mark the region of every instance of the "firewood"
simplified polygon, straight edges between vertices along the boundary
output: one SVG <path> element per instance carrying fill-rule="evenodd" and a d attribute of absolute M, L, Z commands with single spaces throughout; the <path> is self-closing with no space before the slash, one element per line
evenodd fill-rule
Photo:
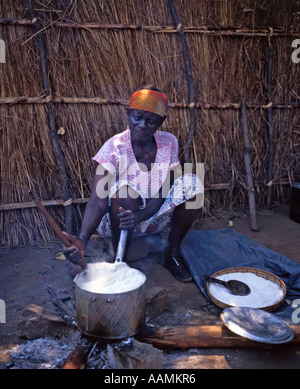
<path fill-rule="evenodd" d="M 157 328 L 146 325 L 142 332 L 138 334 L 138 339 L 142 342 L 149 343 L 158 348 L 163 349 L 176 349 L 199 348 L 253 348 L 257 347 L 262 348 L 269 348 L 274 346 L 272 345 L 253 341 L 241 336 L 237 335 L 229 330 L 225 325 L 209 325 L 207 326 L 194 326 L 160 327 Z M 295 335 L 293 339 L 286 344 L 295 346 L 296 345 L 300 345 L 300 326 L 292 326 Z"/>
<path fill-rule="evenodd" d="M 61 367 L 61 369 L 83 369 L 85 366 L 87 361 L 88 355 L 93 345 L 92 341 L 89 340 L 85 338 L 86 339 L 82 339 L 79 343 L 71 352 L 67 357 L 64 363 Z"/>

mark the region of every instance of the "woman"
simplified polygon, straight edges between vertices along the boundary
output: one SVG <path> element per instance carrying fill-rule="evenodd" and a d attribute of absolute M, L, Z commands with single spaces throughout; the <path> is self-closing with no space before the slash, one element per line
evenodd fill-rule
<path fill-rule="evenodd" d="M 192 278 L 185 265 L 179 251 L 180 243 L 190 228 L 196 216 L 199 207 L 187 206 L 187 202 L 195 202 L 195 196 L 199 194 L 203 195 L 203 185 L 197 176 L 193 175 L 182 176 L 180 164 L 178 160 L 178 142 L 176 137 L 170 133 L 158 130 L 165 120 L 168 105 L 167 96 L 159 89 L 153 86 L 141 86 L 130 97 L 127 113 L 129 129 L 114 136 L 107 141 L 93 158 L 98 165 L 93 178 L 90 197 L 85 211 L 79 239 L 66 234 L 73 246 L 68 248 L 64 247 L 64 252 L 68 259 L 75 263 L 82 263 L 85 250 L 92 233 L 97 229 L 101 235 L 112 240 L 115 251 L 118 243 L 121 229 L 128 230 L 127 245 L 127 251 L 132 237 L 157 233 L 170 226 L 170 230 L 165 252 L 165 266 L 175 278 L 183 282 L 190 282 Z"/>

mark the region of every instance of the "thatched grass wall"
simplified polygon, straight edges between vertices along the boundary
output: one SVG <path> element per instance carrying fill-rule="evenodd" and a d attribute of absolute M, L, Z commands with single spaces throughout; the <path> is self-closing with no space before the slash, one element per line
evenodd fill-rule
<path fill-rule="evenodd" d="M 61 154 L 65 161 L 75 218 L 75 230 L 79 228 L 85 201 L 89 197 L 90 183 L 94 168 L 90 159 L 109 137 L 126 128 L 125 109 L 130 94 L 139 84 L 152 83 L 167 91 L 170 103 L 169 116 L 163 127 L 179 138 L 182 156 L 190 122 L 189 89 L 180 38 L 175 26 L 166 0 L 133 0 L 87 1 L 45 0 L 33 1 L 35 15 L 44 28 L 50 91 L 45 90 L 41 69 L 41 55 L 37 32 L 33 24 L 26 0 L 8 0 L 0 3 L 0 37 L 6 44 L 6 63 L 0 63 L 0 175 L 0 242 L 8 245 L 48 242 L 55 238 L 51 229 L 37 209 L 33 207 L 28 192 L 29 187 L 44 201 L 56 200 L 56 205 L 46 207 L 58 223 L 65 229 L 65 209 L 63 205 L 63 187 L 56 154 L 53 150 L 53 135 L 61 148 Z M 200 0 L 173 0 L 187 42 L 195 89 L 196 123 L 192 146 L 192 162 L 205 162 L 205 184 L 207 188 L 203 215 L 213 214 L 220 207 L 248 209 L 248 201 L 245 175 L 243 134 L 240 107 L 242 97 L 246 100 L 250 141 L 252 148 L 252 167 L 257 207 L 266 207 L 269 183 L 268 170 L 270 155 L 268 109 L 272 111 L 273 148 L 272 203 L 289 203 L 290 186 L 293 181 L 300 180 L 300 129 L 299 118 L 300 96 L 300 65 L 292 62 L 292 42 L 300 36 L 299 1 L 274 0 L 274 20 L 270 22 L 272 1 Z M 268 88 L 268 50 L 272 44 L 271 97 Z M 55 121 L 55 133 L 49 125 L 49 107 L 52 108 Z"/>

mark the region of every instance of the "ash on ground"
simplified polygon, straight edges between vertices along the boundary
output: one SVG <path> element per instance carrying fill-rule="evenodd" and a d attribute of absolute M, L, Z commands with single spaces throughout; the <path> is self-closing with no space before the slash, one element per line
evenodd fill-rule
<path fill-rule="evenodd" d="M 14 347 L 11 351 L 11 361 L 6 367 L 10 369 L 53 369 L 60 368 L 81 337 L 80 333 L 74 333 L 67 339 L 40 338 L 27 341 Z"/>

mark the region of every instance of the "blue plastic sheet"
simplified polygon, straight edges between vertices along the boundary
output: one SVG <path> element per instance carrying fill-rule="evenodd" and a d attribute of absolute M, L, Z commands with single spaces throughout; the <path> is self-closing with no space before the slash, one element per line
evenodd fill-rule
<path fill-rule="evenodd" d="M 287 290 L 287 294 L 285 302 L 280 308 L 273 312 L 286 321 L 294 325 L 300 323 L 295 322 L 295 310 L 298 306 L 291 306 L 292 302 L 300 304 L 300 301 L 295 301 L 300 298 L 300 265 L 291 259 L 272 250 L 245 236 L 234 231 L 233 229 L 228 228 L 220 230 L 190 230 L 184 239 L 181 245 L 181 252 L 190 271 L 196 283 L 204 295 L 209 299 L 206 289 L 206 283 L 201 279 L 205 275 L 211 275 L 219 270 L 231 267 L 248 267 L 260 269 L 268 271 L 276 275 L 286 284 Z M 300 322 L 300 313 L 298 316 Z"/>

